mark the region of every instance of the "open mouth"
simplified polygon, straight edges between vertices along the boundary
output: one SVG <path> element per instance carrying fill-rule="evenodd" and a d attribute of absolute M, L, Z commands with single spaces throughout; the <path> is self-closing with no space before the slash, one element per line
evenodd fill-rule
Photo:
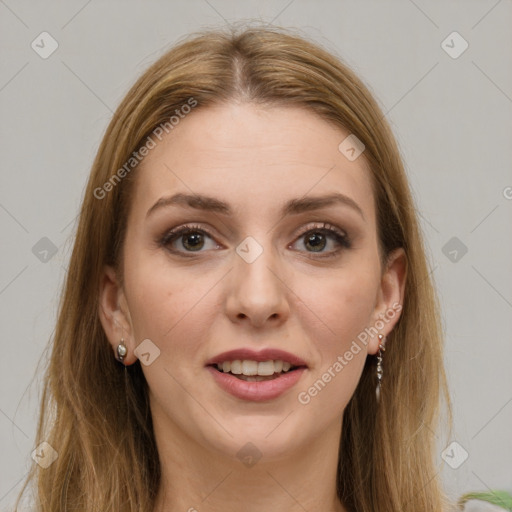
<path fill-rule="evenodd" d="M 219 372 L 231 375 L 236 378 L 247 382 L 259 382 L 263 381 L 274 380 L 284 375 L 295 371 L 301 368 L 307 368 L 304 366 L 295 366 L 286 361 L 274 360 L 259 362 L 248 360 L 235 360 L 209 365 Z"/>

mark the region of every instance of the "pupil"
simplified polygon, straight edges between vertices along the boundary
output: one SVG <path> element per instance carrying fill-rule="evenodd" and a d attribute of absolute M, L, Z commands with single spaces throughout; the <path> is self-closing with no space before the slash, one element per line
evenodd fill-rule
<path fill-rule="evenodd" d="M 194 233 L 196 234 L 189 234 L 184 237 L 184 246 L 192 250 L 197 250 L 201 248 L 202 246 L 202 235 L 198 233 Z M 191 240 L 192 240 L 192 244 L 187 243 Z M 200 245 L 198 246 L 195 244 L 199 243 Z"/>
<path fill-rule="evenodd" d="M 322 250 L 325 246 L 325 237 L 321 234 L 316 234 L 310 235 L 307 240 L 310 245 L 314 248 L 315 252 L 318 252 L 318 247 Z"/>

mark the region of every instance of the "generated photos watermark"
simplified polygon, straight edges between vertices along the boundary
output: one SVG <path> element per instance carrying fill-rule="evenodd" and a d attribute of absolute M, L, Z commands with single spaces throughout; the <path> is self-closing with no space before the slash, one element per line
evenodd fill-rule
<path fill-rule="evenodd" d="M 167 121 L 158 125 L 146 139 L 145 143 L 140 147 L 138 151 L 134 151 L 128 160 L 100 187 L 95 188 L 93 192 L 94 197 L 101 200 L 128 174 L 149 154 L 149 152 L 157 146 L 157 140 L 162 141 L 164 136 L 170 133 L 192 110 L 199 103 L 192 96 L 180 108 L 175 110 L 176 115 L 171 115 Z"/>
<path fill-rule="evenodd" d="M 337 376 L 362 349 L 362 346 L 366 346 L 371 338 L 377 335 L 385 326 L 390 321 L 395 318 L 402 308 L 401 304 L 395 302 L 385 313 L 380 315 L 380 319 L 375 322 L 374 326 L 366 328 L 358 334 L 357 339 L 354 339 L 349 349 L 343 355 L 339 355 L 332 365 L 306 390 L 299 392 L 297 397 L 300 404 L 305 405 L 309 404 L 313 398 L 319 394 L 326 386 L 330 382 Z"/>

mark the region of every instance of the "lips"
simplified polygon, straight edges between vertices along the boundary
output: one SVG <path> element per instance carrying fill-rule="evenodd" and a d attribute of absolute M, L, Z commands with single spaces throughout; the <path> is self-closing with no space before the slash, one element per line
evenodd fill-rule
<path fill-rule="evenodd" d="M 307 370 L 303 367 L 279 376 L 275 379 L 258 382 L 249 382 L 241 380 L 230 374 L 220 372 L 212 366 L 205 367 L 217 385 L 225 392 L 241 400 L 255 402 L 263 402 L 276 399 L 291 389 L 298 383 L 302 376 Z"/>
<path fill-rule="evenodd" d="M 292 388 L 297 384 L 308 367 L 304 360 L 293 354 L 277 349 L 266 349 L 259 351 L 248 349 L 238 349 L 221 353 L 207 361 L 206 368 L 219 387 L 232 396 L 246 401 L 261 402 L 276 399 Z M 271 376 L 265 370 L 266 377 L 248 377 L 240 374 L 243 369 L 243 374 L 254 375 L 254 367 L 262 365 L 269 365 L 273 363 L 281 366 L 283 371 L 278 370 Z M 231 370 L 239 374 L 226 373 L 227 366 L 231 367 Z M 233 365 L 239 366 L 236 370 Z M 244 368 L 240 369 L 240 363 Z M 220 366 L 224 367 L 221 371 Z"/>
<path fill-rule="evenodd" d="M 262 362 L 272 360 L 280 360 L 288 362 L 295 367 L 303 367 L 307 368 L 307 364 L 304 360 L 297 356 L 288 352 L 278 349 L 264 349 L 260 351 L 256 351 L 244 348 L 246 349 L 238 349 L 224 352 L 215 356 L 206 362 L 206 366 L 221 364 L 226 361 L 245 360 L 249 360 L 258 362 Z"/>

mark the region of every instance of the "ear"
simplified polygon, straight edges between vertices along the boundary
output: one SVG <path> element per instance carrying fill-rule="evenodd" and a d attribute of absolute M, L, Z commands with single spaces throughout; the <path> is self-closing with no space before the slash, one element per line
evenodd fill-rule
<path fill-rule="evenodd" d="M 106 335 L 112 348 L 115 357 L 117 360 L 117 348 L 122 338 L 128 351 L 124 359 L 123 364 L 128 365 L 133 364 L 137 358 L 134 353 L 133 334 L 133 330 L 126 299 L 124 292 L 118 281 L 117 274 L 114 268 L 110 266 L 105 266 L 100 280 L 99 293 L 99 317 Z"/>
<path fill-rule="evenodd" d="M 403 304 L 405 285 L 407 273 L 407 259 L 403 247 L 395 250 L 390 254 L 383 272 L 377 296 L 376 305 L 372 317 L 372 322 L 371 327 L 386 337 L 392 331 L 399 319 L 403 308 Z M 379 347 L 379 339 L 377 335 L 373 335 L 368 345 L 368 354 L 377 354 Z"/>

